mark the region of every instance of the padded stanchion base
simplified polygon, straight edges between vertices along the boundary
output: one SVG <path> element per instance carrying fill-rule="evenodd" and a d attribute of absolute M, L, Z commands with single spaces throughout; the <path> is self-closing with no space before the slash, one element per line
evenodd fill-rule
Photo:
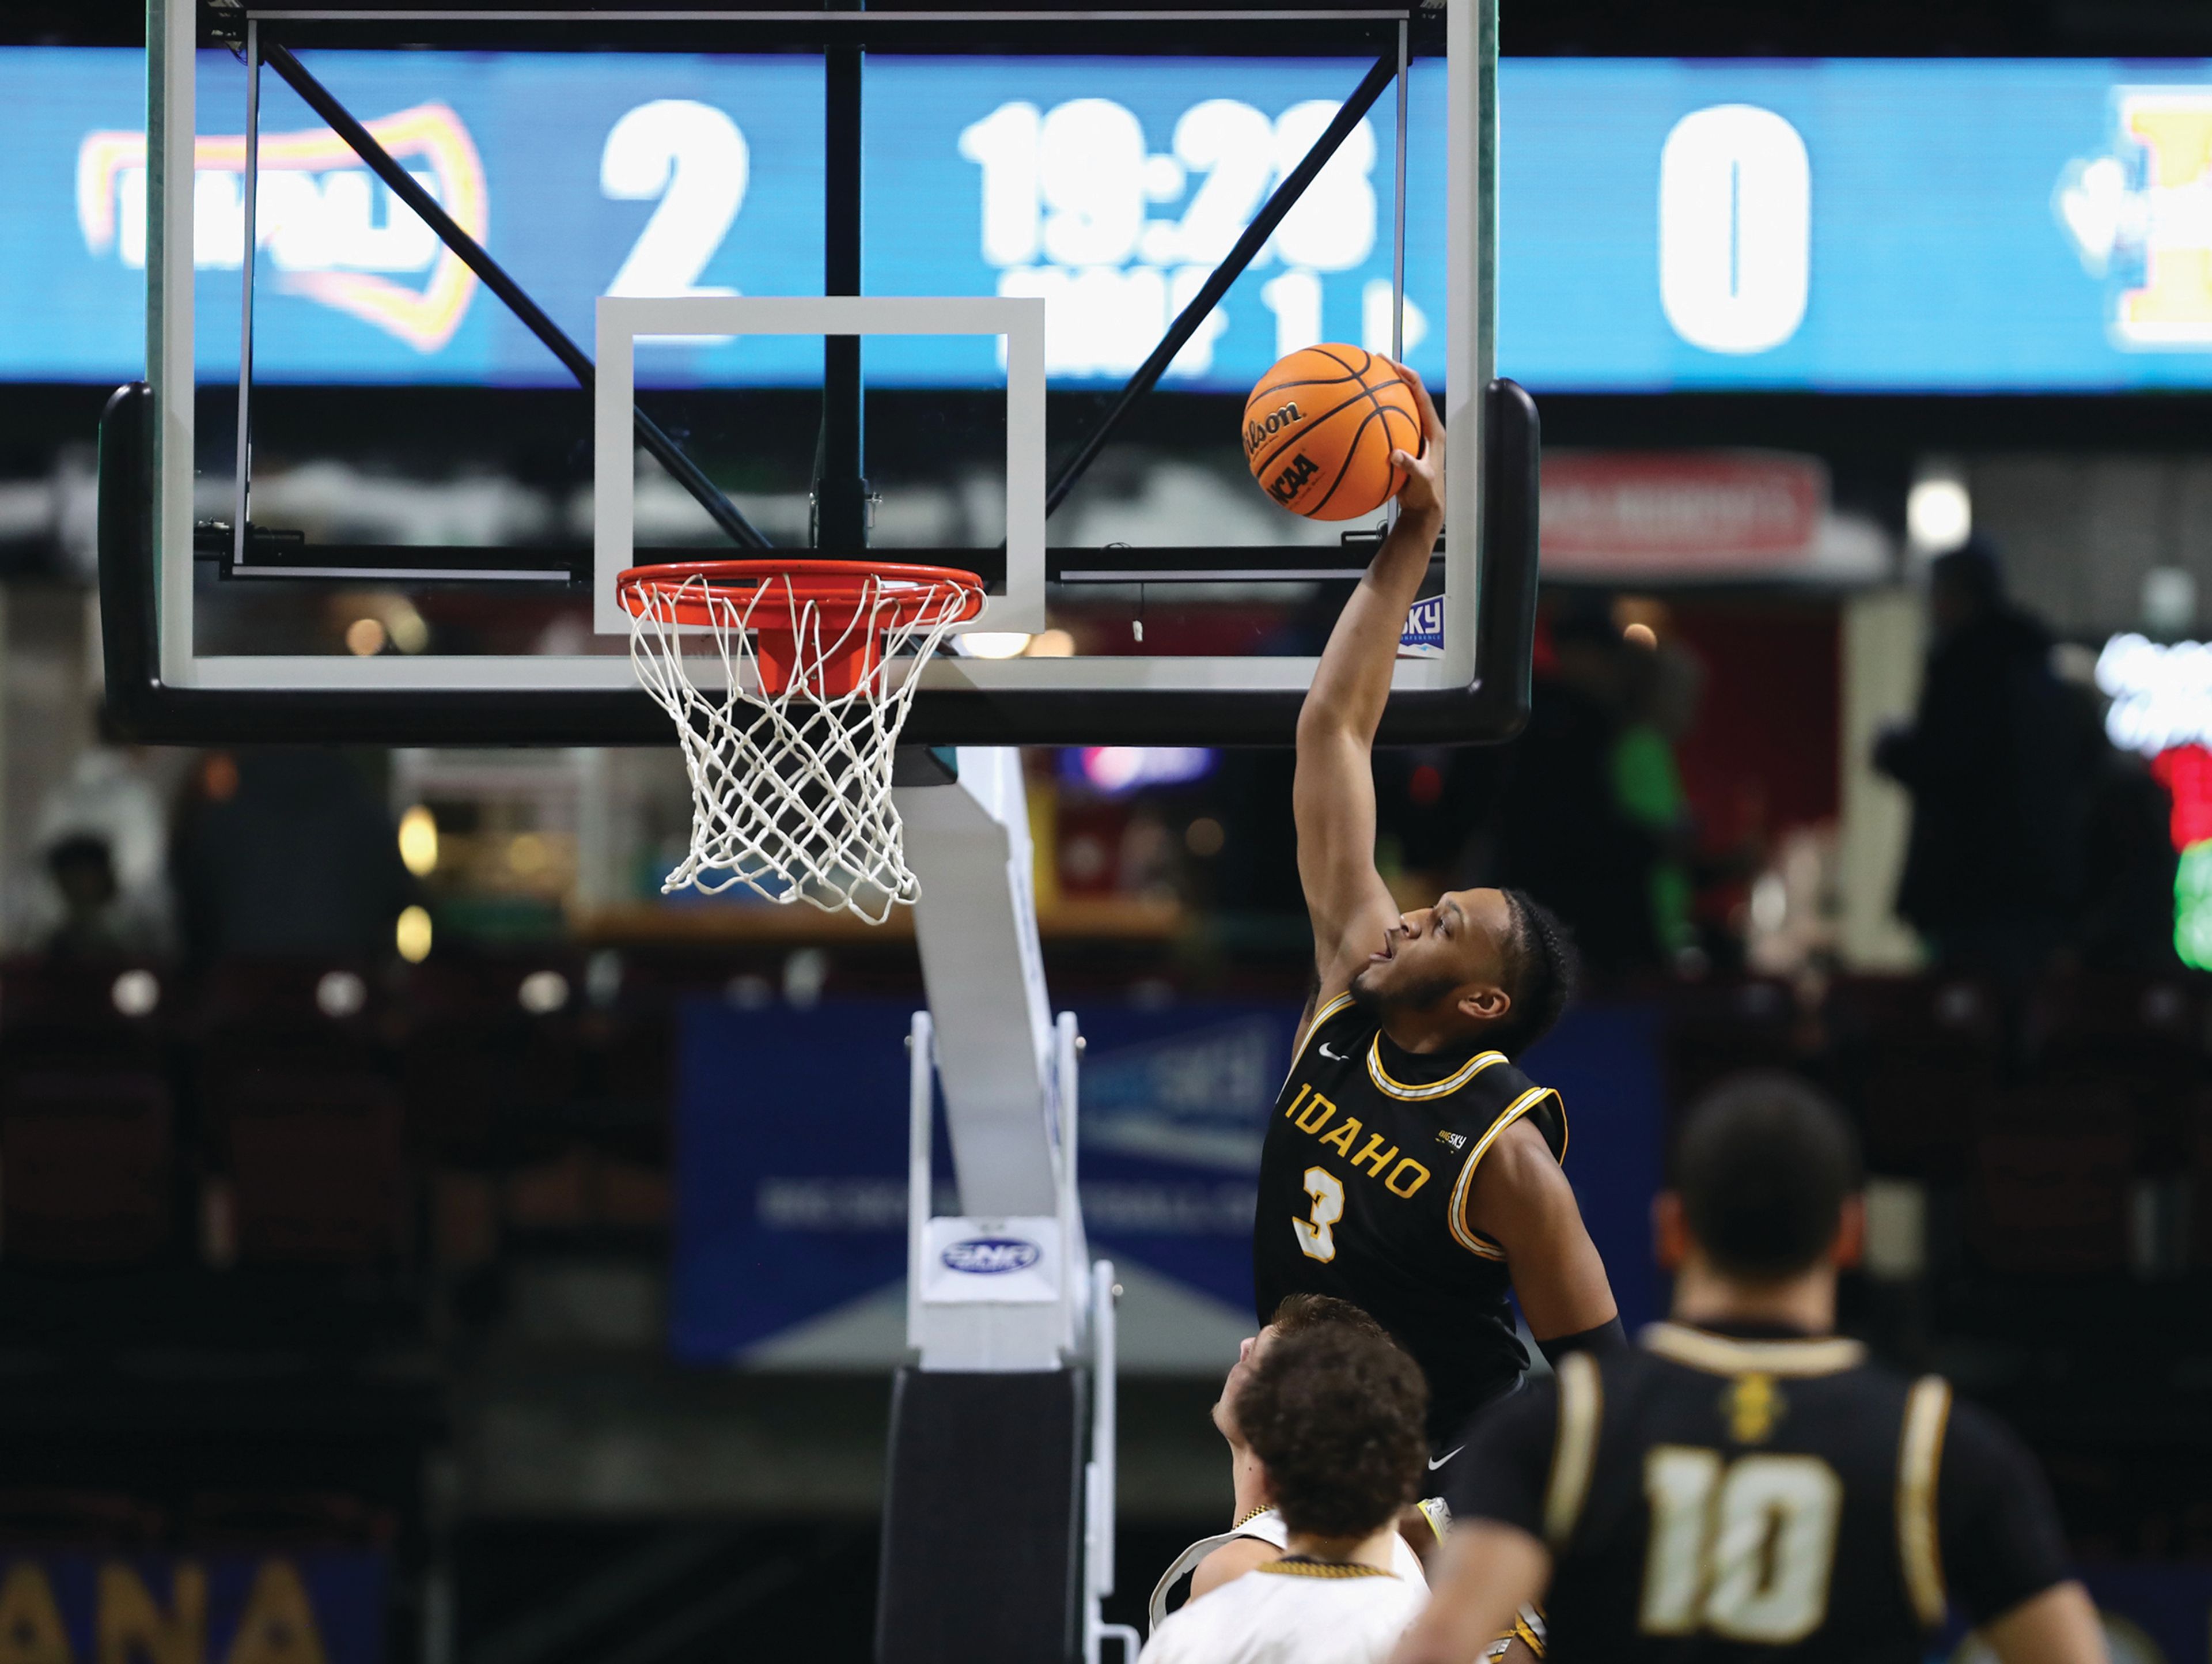
<path fill-rule="evenodd" d="M 876 1645 L 878 1664 L 1064 1664 L 1078 1656 L 1087 1372 L 1076 1368 L 1048 1373 L 987 1374 L 926 1372 L 910 1367 L 899 1371 L 894 1385 Z"/>

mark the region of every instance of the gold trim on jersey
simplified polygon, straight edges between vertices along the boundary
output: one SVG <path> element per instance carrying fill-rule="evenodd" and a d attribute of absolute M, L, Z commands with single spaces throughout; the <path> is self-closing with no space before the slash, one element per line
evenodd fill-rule
<path fill-rule="evenodd" d="M 1672 1322 L 1657 1322 L 1644 1327 L 1639 1338 L 1644 1348 L 1673 1362 L 1715 1374 L 1741 1374 L 1756 1372 L 1782 1377 L 1809 1377 L 1838 1373 L 1863 1364 L 1866 1350 L 1859 1342 L 1839 1337 L 1778 1339 L 1740 1339 Z"/>
<path fill-rule="evenodd" d="M 1440 1544 L 1445 1539 L 1451 1521 L 1450 1510 L 1445 1500 L 1440 1496 L 1419 1500 L 1414 1505 Z"/>
<path fill-rule="evenodd" d="M 1294 1074 L 1311 1039 L 1322 1026 L 1340 1010 L 1352 1003 L 1352 996 L 1348 991 L 1340 994 L 1316 1010 L 1298 1037 L 1294 1049 L 1289 1073 Z M 1286 1074 L 1285 1085 L 1289 1082 Z"/>
<path fill-rule="evenodd" d="M 1586 1498 L 1593 1473 L 1602 1413 L 1602 1387 L 1597 1367 L 1586 1352 L 1577 1351 L 1564 1356 L 1558 1368 L 1558 1424 L 1543 1515 L 1544 1539 L 1555 1554 L 1563 1550 L 1572 1533 Z"/>
<path fill-rule="evenodd" d="M 1896 1496 L 1897 1527 L 1905 1583 L 1916 1613 L 1923 1629 L 1935 1630 L 1943 1623 L 1947 1604 L 1936 1515 L 1938 1474 L 1951 1400 L 1950 1385 L 1941 1377 L 1931 1375 L 1917 1380 L 1910 1390 L 1903 1423 Z"/>
<path fill-rule="evenodd" d="M 1504 1053 L 1493 1051 L 1479 1053 L 1445 1079 L 1426 1085 L 1409 1085 L 1391 1078 L 1382 1065 L 1380 1051 L 1381 1033 L 1379 1029 L 1370 1048 L 1367 1070 L 1375 1086 L 1386 1094 L 1407 1101 L 1425 1101 L 1451 1094 L 1486 1068 L 1509 1061 Z"/>
<path fill-rule="evenodd" d="M 1255 1571 L 1267 1574 L 1331 1579 L 1343 1579 L 1365 1577 L 1395 1577 L 1396 1574 L 1382 1569 L 1352 1563 L 1332 1562 L 1304 1557 L 1287 1556 L 1252 1568 Z"/>
<path fill-rule="evenodd" d="M 1272 1511 L 1273 1504 L 1261 1504 L 1251 1509 L 1232 1523 L 1231 1532 L 1238 1530 L 1262 1515 Z"/>
<path fill-rule="evenodd" d="M 1467 1199 L 1471 1180 L 1478 1163 L 1507 1128 L 1530 1112 L 1547 1095 L 1553 1095 L 1550 1088 L 1532 1087 L 1509 1104 L 1470 1150 L 1454 1187 L 1447 1217 L 1453 1238 L 1462 1247 L 1483 1259 L 1503 1262 L 1507 1257 L 1504 1249 L 1473 1229 L 1466 1222 Z"/>
<path fill-rule="evenodd" d="M 1548 1645 L 1547 1624 L 1540 1609 L 1524 1604 L 1518 1610 L 1511 1633 L 1512 1638 L 1519 1638 L 1540 1661 L 1547 1656 Z"/>

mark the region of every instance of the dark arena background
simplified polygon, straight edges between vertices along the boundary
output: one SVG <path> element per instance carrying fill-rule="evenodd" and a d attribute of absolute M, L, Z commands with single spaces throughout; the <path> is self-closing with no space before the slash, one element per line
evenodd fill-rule
<path fill-rule="evenodd" d="M 1496 367 L 1540 408 L 1542 505 L 1530 719 L 1510 744 L 1387 746 L 1376 754 L 1380 871 L 1409 908 L 1449 886 L 1519 885 L 1575 927 L 1589 986 L 1526 1067 L 1565 1101 L 1571 1178 L 1631 1332 L 1667 1307 L 1649 1227 L 1671 1125 L 1701 1090 L 1747 1069 L 1801 1073 L 1855 1119 L 1869 1161 L 1867 1253 L 1843 1285 L 1843 1326 L 1899 1368 L 1940 1371 L 2008 1419 L 2042 1460 L 2119 1664 L 2199 1664 L 2212 1618 L 2212 12 L 2179 1 L 1799 4 L 1499 0 Z M 676 747 L 146 744 L 104 701 L 100 412 L 146 374 L 146 16 L 127 0 L 12 0 L 0 31 L 0 1664 L 652 1664 L 875 1657 L 893 1373 L 907 1358 L 908 1018 L 925 1001 L 915 925 L 661 892 L 691 814 Z M 1311 972 L 1282 747 L 1160 743 L 1022 748 L 1043 978 L 1084 1033 L 1080 1207 L 1121 1284 L 1115 1623 L 1140 1624 L 1154 1578 L 1187 1543 L 1228 1524 L 1229 1464 L 1207 1412 L 1252 1321 L 1251 1217 L 1259 1148 Z M 430 234 L 335 160 L 263 175 L 269 363 L 254 398 L 255 513 L 344 546 L 490 547 L 589 563 L 592 410 L 483 290 L 436 312 Z M 1112 247 L 1106 200 L 1164 201 L 1156 154 L 1094 155 L 1036 253 L 994 246 L 988 192 L 1019 161 L 1000 114 L 1076 95 L 1028 87 L 1042 24 L 993 25 L 986 4 L 933 114 L 953 142 L 907 156 L 901 209 L 1004 293 L 1045 294 L 1053 460 L 1103 414 L 1188 293 L 1149 220 Z M 1170 374 L 1130 409 L 1053 523 L 1053 545 L 1267 546 L 1291 537 L 1236 452 L 1244 385 L 1319 332 L 1389 345 L 1394 287 L 1388 204 L 1333 198 L 1224 302 L 1215 374 Z M 447 101 L 489 222 L 488 247 L 548 287 L 578 338 L 672 177 L 627 174 L 600 108 L 659 107 L 636 58 L 541 36 L 525 44 L 592 92 Z M 380 657 L 575 652 L 562 594 L 415 591 L 374 575 L 205 603 L 207 650 Z M 1002 537 L 997 398 L 915 374 L 866 394 L 874 542 L 988 547 Z M 1350 585 L 1326 575 L 1267 599 L 1127 583 L 1061 595 L 1027 654 L 1313 652 Z M 660 391 L 659 418 L 777 542 L 808 538 L 819 398 L 775 382 Z M 678 284 L 773 294 L 798 215 L 777 200 L 773 109 L 732 107 L 752 172 L 729 214 L 766 277 L 681 253 Z M 202 435 L 233 419 L 239 259 L 201 249 Z M 1425 373 L 1443 335 L 1445 236 L 1409 202 L 1404 351 Z M 1238 85 L 1262 137 L 1322 65 L 1342 99 L 1373 53 L 1258 58 Z M 1155 70 L 1099 81 L 1158 152 L 1188 98 L 1169 41 Z M 699 543 L 708 522 L 668 479 L 639 481 L 640 539 Z M 228 113 L 203 115 L 196 208 L 204 237 L 243 211 L 210 139 Z M 1962 548 L 2005 643 L 1954 651 Z M 1699 151 L 1756 144 L 1733 211 L 1699 197 Z M 197 512 L 228 527 L 228 450 L 201 459 Z M 606 247 L 563 232 L 562 191 L 624 229 Z M 686 98 L 713 103 L 720 43 L 704 36 Z M 1443 119 L 1416 63 L 1407 122 Z M 907 292 L 870 251 L 867 290 Z M 203 77 L 237 70 L 210 36 Z"/>

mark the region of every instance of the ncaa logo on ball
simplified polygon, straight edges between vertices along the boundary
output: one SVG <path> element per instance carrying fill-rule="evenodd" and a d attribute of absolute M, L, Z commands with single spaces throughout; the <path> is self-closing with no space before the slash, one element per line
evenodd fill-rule
<path fill-rule="evenodd" d="M 966 1240 L 947 1246 L 940 1254 L 941 1262 L 952 1271 L 976 1275 L 1000 1275 L 1024 1270 L 1035 1265 L 1042 1256 L 1039 1246 L 1025 1240 L 1004 1238 L 977 1238 Z"/>
<path fill-rule="evenodd" d="M 1319 472 L 1318 465 L 1301 452 L 1266 486 L 1268 492 L 1276 501 L 1287 506 L 1293 503 L 1302 487 Z"/>

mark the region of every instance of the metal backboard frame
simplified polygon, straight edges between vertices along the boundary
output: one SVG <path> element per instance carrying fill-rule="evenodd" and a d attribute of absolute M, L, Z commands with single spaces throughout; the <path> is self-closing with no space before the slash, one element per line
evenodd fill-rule
<path fill-rule="evenodd" d="M 104 430 L 102 542 L 111 696 L 122 724 L 148 739 L 353 738 L 417 743 L 665 741 L 665 719 L 634 686 L 620 655 L 395 657 L 202 655 L 194 649 L 193 179 L 198 9 L 193 0 L 149 0 L 148 390 L 118 400 Z M 1495 15 L 1493 0 L 1447 0 L 1447 393 L 1450 471 L 1445 574 L 1444 654 L 1398 663 L 1385 739 L 1480 741 L 1508 738 L 1524 717 L 1534 581 L 1535 445 L 1533 405 L 1515 388 L 1492 386 L 1496 249 Z M 928 673 L 908 732 L 916 741 L 988 742 L 1286 742 L 1316 661 L 1297 657 L 942 658 Z M 956 49 L 963 27 L 1006 27 L 1006 14 L 717 13 L 739 45 L 744 24 L 858 41 L 864 28 L 900 27 Z M 1049 551 L 1010 519 L 1008 593 L 981 628 L 1037 628 L 1043 591 L 1032 579 L 1112 564 L 1108 551 Z M 788 331 L 823 333 L 823 323 L 880 333 L 884 307 L 1018 308 L 1003 300 L 833 296 L 744 305 L 785 307 Z M 1045 491 L 1042 424 L 1012 420 L 1029 375 L 1012 374 L 1024 326 L 1002 312 L 988 327 L 1009 340 L 1009 503 Z M 263 32 L 444 15 L 246 9 L 243 18 Z M 1027 21 L 1143 27 L 1143 18 L 1187 24 L 1200 14 L 1068 13 Z M 1340 561 L 1304 567 L 1309 576 L 1355 576 L 1365 556 L 1350 550 Z M 1401 85 L 1409 13 L 1326 14 L 1399 21 Z M 720 305 L 721 302 L 603 302 L 620 317 L 631 307 Z M 624 14 L 624 25 L 664 17 L 702 21 L 704 13 Z M 602 381 L 598 415 L 603 431 L 618 379 Z M 1238 12 L 1221 21 L 1265 27 L 1266 15 Z M 852 277 L 830 286 L 857 289 L 857 199 Z M 512 15 L 551 23 L 550 12 Z"/>
<path fill-rule="evenodd" d="M 617 576 L 634 564 L 632 440 L 635 341 L 641 337 L 767 334 L 861 338 L 872 335 L 988 335 L 1005 339 L 1007 370 L 1006 437 L 1007 528 L 1005 592 L 989 596 L 978 617 L 954 630 L 1035 631 L 1045 629 L 1046 546 L 1045 471 L 1046 392 L 1043 300 L 1033 298 L 696 296 L 664 298 L 600 298 L 597 307 L 594 459 L 593 623 L 601 634 L 627 636 L 630 624 L 614 596 Z"/>

